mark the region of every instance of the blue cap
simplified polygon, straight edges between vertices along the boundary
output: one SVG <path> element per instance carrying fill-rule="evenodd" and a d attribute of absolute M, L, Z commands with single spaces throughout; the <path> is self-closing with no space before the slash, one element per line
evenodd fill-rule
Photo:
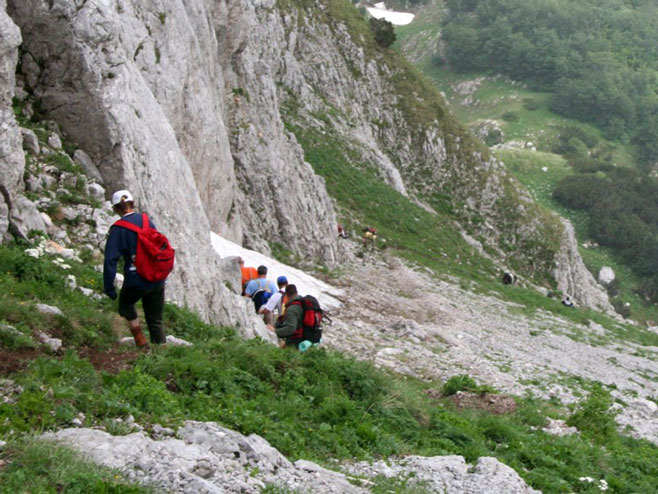
<path fill-rule="evenodd" d="M 288 282 L 287 277 L 285 276 L 279 276 L 277 279 L 277 284 L 287 284 Z"/>

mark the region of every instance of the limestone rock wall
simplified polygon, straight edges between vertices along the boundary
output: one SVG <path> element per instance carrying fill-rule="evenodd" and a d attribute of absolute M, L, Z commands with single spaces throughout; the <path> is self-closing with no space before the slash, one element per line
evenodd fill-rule
<path fill-rule="evenodd" d="M 57 2 L 50 8 L 47 3 L 36 1 L 12 1 L 9 5 L 9 12 L 21 28 L 23 35 L 23 68 L 29 88 L 42 103 L 46 112 L 56 120 L 66 134 L 96 159 L 105 182 L 112 188 L 126 187 L 133 191 L 140 208 L 150 214 L 158 226 L 168 234 L 177 250 L 178 267 L 169 284 L 168 297 L 192 307 L 205 316 L 227 321 L 221 309 L 229 305 L 230 293 L 222 288 L 220 280 L 207 279 L 209 274 L 218 273 L 217 258 L 209 247 L 208 236 L 211 224 L 204 212 L 204 203 L 197 189 L 192 168 L 179 144 L 174 126 L 148 86 L 136 61 L 138 57 L 139 35 L 129 9 L 124 2 Z"/>
<path fill-rule="evenodd" d="M 48 114 L 54 118 L 70 138 L 97 161 L 105 182 L 112 188 L 125 185 L 142 189 L 142 196 L 150 206 L 149 190 L 155 191 L 161 201 L 206 217 L 198 221 L 232 240 L 269 252 L 265 239 L 281 241 L 296 251 L 331 261 L 335 256 L 335 217 L 323 184 L 304 162 L 301 150 L 287 134 L 278 116 L 273 79 L 270 73 L 265 41 L 257 47 L 246 38 L 258 21 L 254 10 L 272 11 L 275 2 L 158 1 L 134 2 L 58 2 L 51 7 L 35 0 L 10 0 L 10 12 L 24 33 L 23 68 L 30 86 Z M 234 72 L 230 64 L 239 59 L 237 71 L 254 80 L 253 105 L 257 107 L 245 120 L 228 113 L 226 105 L 242 92 L 234 81 L 225 81 L 223 71 Z M 294 218 L 303 214 L 313 221 L 295 222 Z"/>
<path fill-rule="evenodd" d="M 0 240 L 9 229 L 9 215 L 11 205 L 17 191 L 21 190 L 24 165 L 24 159 L 21 144 L 22 140 L 20 131 L 16 123 L 12 107 L 12 100 L 14 93 L 16 65 L 18 57 L 18 47 L 22 41 L 19 29 L 6 13 L 6 0 L 0 0 L 0 161 Z"/>

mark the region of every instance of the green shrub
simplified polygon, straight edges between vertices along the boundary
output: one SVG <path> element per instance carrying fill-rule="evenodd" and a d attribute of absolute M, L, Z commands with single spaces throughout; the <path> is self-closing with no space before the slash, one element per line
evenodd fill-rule
<path fill-rule="evenodd" d="M 373 17 L 369 21 L 370 28 L 378 45 L 384 48 L 390 47 L 395 41 L 396 37 L 395 30 L 391 22 L 384 19 L 377 19 Z"/>
<path fill-rule="evenodd" d="M 618 412 L 612 411 L 613 399 L 610 392 L 599 385 L 597 385 L 592 388 L 588 397 L 578 405 L 576 410 L 567 421 L 569 425 L 574 426 L 583 434 L 600 444 L 604 444 L 612 442 L 615 438 L 617 425 L 615 419 Z"/>
<path fill-rule="evenodd" d="M 514 122 L 518 121 L 520 117 L 518 113 L 513 111 L 510 111 L 503 113 L 501 117 L 504 121 L 510 122 Z"/>
<path fill-rule="evenodd" d="M 534 111 L 540 108 L 540 104 L 536 99 L 532 98 L 524 98 L 523 101 L 523 106 L 526 110 L 530 111 Z"/>
<path fill-rule="evenodd" d="M 490 147 L 500 143 L 502 142 L 503 135 L 500 129 L 492 129 L 487 135 L 484 140 L 485 144 Z"/>
<path fill-rule="evenodd" d="M 459 391 L 475 391 L 477 388 L 477 384 L 474 379 L 467 375 L 456 375 L 448 379 L 444 384 L 442 388 L 442 394 L 445 396 L 450 396 L 457 393 Z"/>

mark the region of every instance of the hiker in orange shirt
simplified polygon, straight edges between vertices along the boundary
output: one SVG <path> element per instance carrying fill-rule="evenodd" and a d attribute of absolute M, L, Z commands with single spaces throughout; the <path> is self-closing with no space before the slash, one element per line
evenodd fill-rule
<path fill-rule="evenodd" d="M 247 284 L 250 280 L 258 278 L 257 268 L 253 267 L 244 267 L 244 260 L 240 257 L 238 257 L 238 264 L 240 265 L 242 280 L 241 278 L 242 293 L 240 294 L 244 295 L 244 291 Z"/>

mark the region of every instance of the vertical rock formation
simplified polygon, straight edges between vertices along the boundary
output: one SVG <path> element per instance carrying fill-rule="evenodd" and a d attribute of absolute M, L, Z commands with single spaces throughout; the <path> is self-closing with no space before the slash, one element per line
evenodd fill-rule
<path fill-rule="evenodd" d="M 26 78 L 48 114 L 54 118 L 69 137 L 96 160 L 105 181 L 112 189 L 123 185 L 141 188 L 146 205 L 162 208 L 158 201 L 180 207 L 182 197 L 196 215 L 206 216 L 199 222 L 235 241 L 269 251 L 265 238 L 282 241 L 294 250 L 332 261 L 335 221 L 332 207 L 323 185 L 304 162 L 301 150 L 284 130 L 276 105 L 274 80 L 261 50 L 269 44 L 248 47 L 256 53 L 241 62 L 239 71 L 259 81 L 251 94 L 257 107 L 245 120 L 227 114 L 226 102 L 242 94 L 235 81 L 225 82 L 223 69 L 234 75 L 230 65 L 246 49 L 247 35 L 256 21 L 251 3 L 236 5 L 202 0 L 162 2 L 156 1 L 97 4 L 93 2 L 58 2 L 51 7 L 39 1 L 10 1 L 10 12 L 23 31 Z M 235 162 L 229 141 L 229 129 L 233 136 Z M 303 214 L 312 220 L 301 222 L 293 220 Z M 158 198 L 149 197 L 149 190 L 158 190 Z M 227 123 L 235 123 L 238 128 L 228 129 Z M 258 8 L 272 10 L 272 3 Z"/>
<path fill-rule="evenodd" d="M 612 314 L 616 312 L 609 301 L 607 293 L 603 289 L 596 281 L 594 277 L 584 264 L 578 252 L 578 245 L 573 226 L 568 220 L 563 220 L 564 232 L 559 253 L 556 255 L 554 277 L 557 282 L 557 288 L 566 294 L 571 295 L 577 304 Z"/>
<path fill-rule="evenodd" d="M 0 241 L 9 228 L 9 215 L 11 204 L 14 199 L 16 192 L 22 188 L 22 178 L 24 167 L 24 158 L 21 145 L 22 140 L 20 131 L 16 123 L 12 107 L 12 99 L 14 94 L 16 65 L 18 56 L 18 47 L 21 42 L 21 36 L 18 28 L 6 13 L 6 0 L 0 0 L 0 143 Z"/>

